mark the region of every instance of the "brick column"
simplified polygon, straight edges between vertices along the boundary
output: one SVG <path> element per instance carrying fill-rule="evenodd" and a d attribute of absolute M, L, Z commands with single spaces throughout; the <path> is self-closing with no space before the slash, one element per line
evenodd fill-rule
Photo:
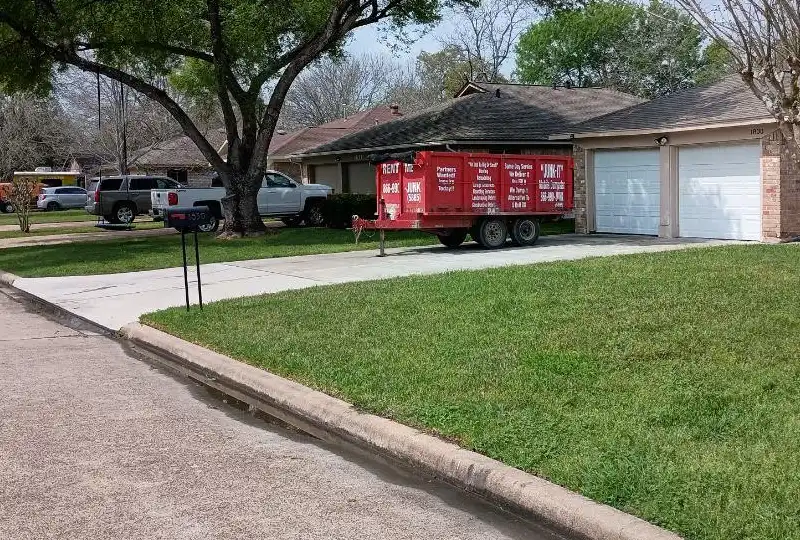
<path fill-rule="evenodd" d="M 791 141 L 785 141 L 782 146 L 780 170 L 780 234 L 782 238 L 800 236 L 800 161 L 797 148 Z"/>
<path fill-rule="evenodd" d="M 573 145 L 574 171 L 573 179 L 574 193 L 574 203 L 575 229 L 576 233 L 584 234 L 588 233 L 587 197 L 586 166 L 586 152 L 584 148 L 578 145 Z"/>
<path fill-rule="evenodd" d="M 781 205 L 780 200 L 781 188 L 781 157 L 783 141 L 779 131 L 762 138 L 761 176 L 762 180 L 762 239 L 767 240 L 779 238 L 781 234 Z"/>

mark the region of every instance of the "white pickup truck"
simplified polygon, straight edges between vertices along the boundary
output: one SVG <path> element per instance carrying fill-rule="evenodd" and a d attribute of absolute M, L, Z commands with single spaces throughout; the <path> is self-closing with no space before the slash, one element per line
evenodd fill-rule
<path fill-rule="evenodd" d="M 288 226 L 298 226 L 304 223 L 310 226 L 319 226 L 323 224 L 321 209 L 322 202 L 334 191 L 331 187 L 320 184 L 301 184 L 277 171 L 267 171 L 262 182 L 262 186 L 257 195 L 257 204 L 260 215 L 281 218 Z M 182 187 L 173 189 L 155 189 L 151 191 L 152 210 L 150 212 L 155 219 L 163 219 L 167 208 L 177 206 L 183 207 L 192 206 L 208 206 L 211 210 L 214 220 L 209 226 L 203 228 L 204 232 L 216 231 L 223 216 L 220 200 L 225 196 L 225 187 L 198 188 Z"/>

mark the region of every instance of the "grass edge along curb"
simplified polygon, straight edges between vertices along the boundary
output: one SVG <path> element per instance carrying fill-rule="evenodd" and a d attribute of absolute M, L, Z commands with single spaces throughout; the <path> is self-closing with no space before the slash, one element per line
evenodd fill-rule
<path fill-rule="evenodd" d="M 250 398 L 255 406 L 314 435 L 329 439 L 341 438 L 359 446 L 423 470 L 459 488 L 476 493 L 500 504 L 515 508 L 563 531 L 590 540 L 680 540 L 679 536 L 636 517 L 595 501 L 535 476 L 388 419 L 358 411 L 349 403 L 191 343 L 151 327 L 132 322 L 121 329 L 120 334 L 129 340 L 176 361 L 200 376 L 198 382 L 220 384 Z"/>

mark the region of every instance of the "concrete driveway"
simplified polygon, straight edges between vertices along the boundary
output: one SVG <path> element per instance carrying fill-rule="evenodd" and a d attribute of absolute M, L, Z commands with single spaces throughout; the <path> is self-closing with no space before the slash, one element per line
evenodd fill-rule
<path fill-rule="evenodd" d="M 535 247 L 486 251 L 470 243 L 455 251 L 439 247 L 410 248 L 389 250 L 387 257 L 379 258 L 374 251 L 349 252 L 334 254 L 266 259 L 201 265 L 204 302 L 339 283 L 454 271 L 529 264 L 603 256 L 663 251 L 729 243 L 724 241 L 681 239 L 664 239 L 648 237 L 560 235 L 541 238 Z M 18 279 L 15 286 L 112 330 L 117 330 L 147 312 L 185 304 L 182 267 L 159 270 L 108 275 Z M 192 303 L 197 301 L 195 274 L 190 268 L 190 296 Z"/>

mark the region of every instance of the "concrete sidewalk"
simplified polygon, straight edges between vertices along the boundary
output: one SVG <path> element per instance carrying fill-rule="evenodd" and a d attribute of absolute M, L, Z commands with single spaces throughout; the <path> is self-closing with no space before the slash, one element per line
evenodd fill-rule
<path fill-rule="evenodd" d="M 366 251 L 209 264 L 201 266 L 204 302 L 331 284 L 453 271 L 539 263 L 602 256 L 663 251 L 729 243 L 722 241 L 682 239 L 662 239 L 646 237 L 560 235 L 541 238 L 535 247 L 486 251 L 470 243 L 457 250 L 448 250 L 442 247 L 409 248 L 389 250 L 387 257 L 379 258 L 374 251 Z M 182 267 L 159 270 L 108 275 L 41 278 L 20 278 L 14 282 L 14 286 L 112 330 L 117 330 L 129 322 L 135 322 L 144 313 L 184 304 Z M 190 271 L 192 303 L 198 301 L 193 267 Z"/>

